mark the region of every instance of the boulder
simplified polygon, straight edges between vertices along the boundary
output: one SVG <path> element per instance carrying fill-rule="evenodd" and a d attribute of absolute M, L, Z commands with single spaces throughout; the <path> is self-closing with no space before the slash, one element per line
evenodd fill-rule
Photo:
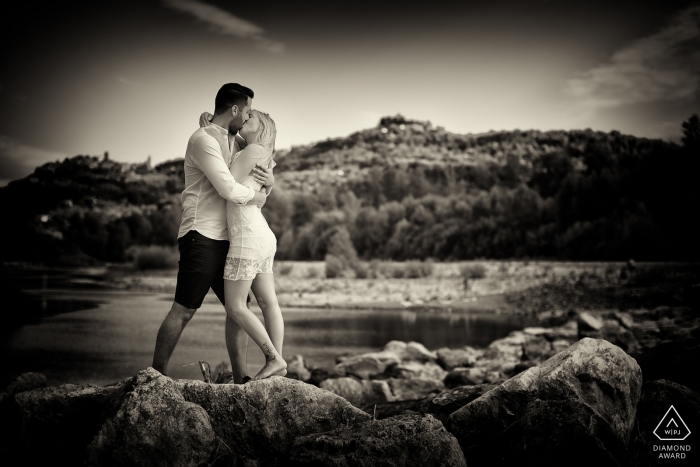
<path fill-rule="evenodd" d="M 437 356 L 437 360 L 441 367 L 446 370 L 450 370 L 457 367 L 471 367 L 476 363 L 476 359 L 481 354 L 472 348 L 467 346 L 467 347 L 460 349 L 441 348 L 436 351 Z"/>
<path fill-rule="evenodd" d="M 406 400 L 421 400 L 433 393 L 437 393 L 444 390 L 445 386 L 442 381 L 429 378 L 417 377 L 410 379 L 396 379 L 394 378 L 386 380 L 393 395 L 393 400 L 399 401 Z"/>
<path fill-rule="evenodd" d="M 329 370 L 322 368 L 315 368 L 310 371 L 310 377 L 307 382 L 315 386 L 320 387 L 320 383 L 328 379 L 335 378 L 339 376 L 334 370 L 329 371 Z"/>
<path fill-rule="evenodd" d="M 320 384 L 320 388 L 333 393 L 345 399 L 351 404 L 356 407 L 362 407 L 377 403 L 393 401 L 394 397 L 389 386 L 386 381 L 380 380 L 360 380 L 350 377 L 343 377 L 325 380 Z"/>
<path fill-rule="evenodd" d="M 629 330 L 634 324 L 634 318 L 631 313 L 626 312 L 615 311 L 612 316 L 622 325 Z"/>
<path fill-rule="evenodd" d="M 205 409 L 184 399 L 171 379 L 162 375 L 152 368 L 137 373 L 133 380 L 133 385 L 124 395 L 116 413 L 107 419 L 88 448 L 89 465 L 110 466 L 196 466 L 205 462 L 216 447 L 216 437 Z"/>
<path fill-rule="evenodd" d="M 388 350 L 384 350 L 377 352 L 373 352 L 362 354 L 369 357 L 374 357 L 387 366 L 401 363 L 402 359 L 396 352 Z"/>
<path fill-rule="evenodd" d="M 472 401 L 498 386 L 491 384 L 481 384 L 479 385 L 463 386 L 450 390 L 441 392 L 433 397 L 428 397 L 422 401 L 417 407 L 418 411 L 424 413 L 430 413 L 445 425 L 450 414 Z"/>
<path fill-rule="evenodd" d="M 387 402 L 372 404 L 361 408 L 368 414 L 374 418 L 372 419 L 380 420 L 404 414 L 408 412 L 413 413 L 418 413 L 418 409 L 423 400 L 419 399 L 420 400 L 407 400 Z"/>
<path fill-rule="evenodd" d="M 386 365 L 377 358 L 364 354 L 348 358 L 335 366 L 335 371 L 340 375 L 352 375 L 362 379 L 369 379 L 374 376 L 382 374 L 386 370 Z"/>
<path fill-rule="evenodd" d="M 23 373 L 9 382 L 0 392 L 0 455 L 4 458 L 7 453 L 13 452 L 17 452 L 17 447 L 23 445 L 22 432 L 21 428 L 22 422 L 17 403 L 14 396 L 21 393 L 34 389 L 42 388 L 46 386 L 46 379 L 44 375 L 39 373 Z M 57 454 L 68 460 L 72 461 L 78 465 L 81 461 L 80 456 L 72 456 L 63 450 L 53 448 L 53 454 Z M 38 459 L 34 455 L 32 459 L 28 459 L 27 456 L 23 456 L 24 464 L 43 464 L 49 461 L 49 459 Z M 38 450 L 32 450 L 33 454 Z"/>
<path fill-rule="evenodd" d="M 408 360 L 427 361 L 433 361 L 437 360 L 437 356 L 435 352 L 431 352 L 421 344 L 417 342 L 411 342 L 407 343 L 395 340 L 387 343 L 381 352 L 393 353 L 402 361 Z"/>
<path fill-rule="evenodd" d="M 597 331 L 603 328 L 603 321 L 599 318 L 587 312 L 582 312 L 577 315 L 577 320 L 579 335 L 580 338 L 585 336 L 581 336 L 581 332 L 590 331 Z"/>
<path fill-rule="evenodd" d="M 507 337 L 493 341 L 487 348 L 481 359 L 494 360 L 500 360 L 504 361 L 517 362 L 521 360 L 523 355 L 523 345 L 527 342 L 533 339 L 537 339 L 537 337 L 520 331 L 514 331 Z"/>
<path fill-rule="evenodd" d="M 501 374 L 508 375 L 512 375 L 515 368 L 522 360 L 516 360 L 507 356 L 502 356 L 491 359 L 483 358 L 477 361 L 475 368 L 483 371 L 487 373 L 495 372 Z"/>
<path fill-rule="evenodd" d="M 519 363 L 518 363 L 513 370 L 513 372 L 512 376 L 514 376 L 523 372 L 533 367 L 537 366 L 538 363 L 533 361 L 524 361 Z"/>
<path fill-rule="evenodd" d="M 536 399 L 528 403 L 518 422 L 508 427 L 499 437 L 498 445 L 507 448 L 491 453 L 488 465 L 514 465 L 522 463 L 526 465 L 559 467 L 565 465 L 588 465 L 618 467 L 627 463 L 628 459 L 625 445 L 610 426 L 590 406 L 579 400 L 542 400 Z"/>
<path fill-rule="evenodd" d="M 538 361 L 543 361 L 553 355 L 551 343 L 543 337 L 539 336 L 534 336 L 523 343 L 522 347 L 523 349 L 523 353 L 522 358 L 524 359 Z"/>
<path fill-rule="evenodd" d="M 572 345 L 572 342 L 568 340 L 562 339 L 557 339 L 551 342 L 551 344 L 553 355 L 562 351 L 565 350 Z"/>
<path fill-rule="evenodd" d="M 186 401 L 194 403 L 204 408 L 209 415 L 214 432 L 236 455 L 259 460 L 268 460 L 284 458 L 293 441 L 298 437 L 343 427 L 353 427 L 370 419 L 369 415 L 354 407 L 347 401 L 330 392 L 299 381 L 283 377 L 273 377 L 262 380 L 252 381 L 242 385 L 213 385 L 198 381 L 183 380 L 177 382 L 178 389 Z"/>
<path fill-rule="evenodd" d="M 355 429 L 342 429 L 300 437 L 295 441 L 290 458 L 285 465 L 296 466 L 312 465 L 335 466 L 395 466 L 418 465 L 425 467 L 434 466 L 466 466 L 466 462 L 457 442 L 445 429 L 439 421 L 430 415 L 401 415 L 383 420 L 370 421 Z"/>
<path fill-rule="evenodd" d="M 21 429 L 25 442 L 31 447 L 37 448 L 62 445 L 66 449 L 84 450 L 88 446 L 100 429 L 106 419 L 117 411 L 124 393 L 134 384 L 131 378 L 114 385 L 103 387 L 87 384 L 70 384 L 27 391 L 16 395 L 15 399 L 21 422 Z"/>
<path fill-rule="evenodd" d="M 476 385 L 483 384 L 485 378 L 487 374 L 486 370 L 482 368 L 455 368 L 445 377 L 444 382 L 446 388 L 451 389 L 461 386 L 470 385 Z"/>
<path fill-rule="evenodd" d="M 289 378 L 298 380 L 306 382 L 310 380 L 311 376 L 311 372 L 306 368 L 305 362 L 303 356 L 299 355 L 294 355 L 291 359 L 287 360 L 287 372 L 286 376 Z"/>
<path fill-rule="evenodd" d="M 654 452 L 654 446 L 673 444 L 678 444 L 679 442 L 661 440 L 653 434 L 672 406 L 692 433 L 694 427 L 700 426 L 700 396 L 689 388 L 667 380 L 653 380 L 645 383 L 642 387 L 641 397 L 637 407 L 637 426 L 634 431 L 634 435 L 629 444 L 630 456 L 637 460 L 636 465 L 642 466 L 655 465 L 662 465 L 666 459 L 660 460 L 658 451 Z M 664 437 L 663 432 L 660 437 Z"/>
<path fill-rule="evenodd" d="M 546 328 L 544 328 L 545 330 L 539 334 L 534 334 L 545 338 L 552 342 L 559 339 L 563 339 L 572 342 L 578 341 L 578 323 L 574 320 L 569 320 L 564 325 Z M 528 328 L 527 328 L 523 331 L 528 332 Z"/>
<path fill-rule="evenodd" d="M 661 339 L 659 325 L 657 321 L 647 321 L 635 322 L 630 330 L 634 335 L 640 345 L 641 350 L 656 348 L 661 343 Z"/>
<path fill-rule="evenodd" d="M 46 377 L 40 373 L 30 372 L 22 373 L 22 374 L 10 381 L 2 392 L 0 392 L 0 403 L 6 398 L 10 398 L 15 395 L 29 390 L 46 387 Z"/>
<path fill-rule="evenodd" d="M 383 376 L 390 377 L 408 379 L 417 377 L 428 378 L 443 380 L 448 373 L 439 365 L 430 361 L 423 363 L 410 360 L 399 364 L 388 366 Z"/>
<path fill-rule="evenodd" d="M 406 351 L 408 354 L 408 359 L 411 359 L 421 361 L 436 361 L 437 357 L 436 353 L 427 349 L 423 344 L 416 342 L 407 342 Z"/>
<path fill-rule="evenodd" d="M 490 384 L 499 383 L 499 384 L 503 382 L 507 379 L 507 377 L 501 373 L 496 371 L 489 371 L 491 372 L 487 372 L 484 378 L 484 383 Z"/>
<path fill-rule="evenodd" d="M 508 452 L 525 465 L 549 465 L 547 459 L 559 459 L 572 444 L 565 430 L 570 429 L 581 436 L 581 442 L 587 446 L 599 446 L 599 450 L 575 452 L 582 460 L 612 457 L 622 463 L 620 446 L 625 446 L 631 435 L 641 388 L 641 371 L 635 360 L 619 348 L 603 340 L 584 338 L 566 350 L 557 354 L 542 364 L 521 373 L 451 414 L 448 419 L 448 428 L 459 441 L 470 465 L 491 465 L 491 454 L 496 451 Z M 536 435 L 538 423 L 542 424 L 542 431 L 552 434 L 550 444 L 536 444 L 538 449 L 531 449 L 519 441 Z M 566 417 L 567 410 L 571 410 L 572 420 L 564 420 L 556 417 Z M 539 448 L 551 450 L 549 454 L 537 453 Z M 557 426 L 562 427 L 562 433 L 557 432 Z M 547 419 L 548 409 L 553 414 Z M 511 435 L 505 436 L 506 429 Z"/>

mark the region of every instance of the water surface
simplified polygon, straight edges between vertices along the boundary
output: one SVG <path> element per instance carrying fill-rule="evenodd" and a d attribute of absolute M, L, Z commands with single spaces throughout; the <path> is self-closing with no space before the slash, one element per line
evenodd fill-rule
<path fill-rule="evenodd" d="M 84 288 L 72 282 L 70 288 L 62 284 L 55 288 L 43 287 L 27 291 L 30 296 L 41 303 L 46 312 L 40 319 L 16 328 L 4 336 L 2 348 L 5 375 L 20 371 L 36 371 L 46 374 L 51 385 L 68 382 L 106 384 L 120 380 L 150 366 L 157 331 L 170 306 L 172 295 L 132 291 L 101 289 L 90 285 Z M 444 312 L 368 310 L 306 309 L 282 309 L 285 320 L 285 338 L 283 354 L 286 358 L 301 353 L 312 366 L 331 367 L 339 354 L 377 351 L 390 340 L 418 341 L 433 351 L 441 347 L 482 346 L 532 323 L 528 318 L 485 314 L 457 314 Z M 185 366 L 203 359 L 213 366 L 228 359 L 224 341 L 225 313 L 212 292 L 201 307 L 185 329 L 171 360 L 168 372 L 172 378 L 202 379 L 197 365 Z M 255 374 L 264 363 L 262 354 L 253 341 L 249 340 L 247 360 L 249 374 Z M 263 317 L 258 308 L 253 309 L 262 321 Z"/>

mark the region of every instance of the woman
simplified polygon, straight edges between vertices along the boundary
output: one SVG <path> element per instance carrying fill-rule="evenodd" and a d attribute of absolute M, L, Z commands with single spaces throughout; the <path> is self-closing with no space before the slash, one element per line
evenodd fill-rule
<path fill-rule="evenodd" d="M 274 288 L 272 266 L 276 248 L 276 238 L 266 222 L 259 207 L 255 205 L 243 205 L 227 202 L 227 223 L 230 244 L 224 271 L 225 310 L 255 342 L 265 355 L 266 363 L 253 380 L 285 375 L 287 365 L 281 354 L 283 341 L 284 324 Z M 257 191 L 262 191 L 262 186 L 251 173 L 256 164 L 270 168 L 276 165 L 273 160 L 276 132 L 275 123 L 267 114 L 252 109 L 249 118 L 238 133 L 246 142 L 245 148 L 233 156 L 230 170 L 235 180 Z M 246 305 L 246 300 L 251 287 L 264 316 L 265 327 Z"/>

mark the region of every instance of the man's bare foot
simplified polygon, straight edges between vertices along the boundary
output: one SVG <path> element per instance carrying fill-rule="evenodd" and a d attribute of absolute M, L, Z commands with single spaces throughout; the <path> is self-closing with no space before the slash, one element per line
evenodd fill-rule
<path fill-rule="evenodd" d="M 283 359 L 279 358 L 276 358 L 268 361 L 263 367 L 253 379 L 254 380 L 266 379 L 272 376 L 282 376 L 286 375 L 287 371 L 287 364 Z"/>

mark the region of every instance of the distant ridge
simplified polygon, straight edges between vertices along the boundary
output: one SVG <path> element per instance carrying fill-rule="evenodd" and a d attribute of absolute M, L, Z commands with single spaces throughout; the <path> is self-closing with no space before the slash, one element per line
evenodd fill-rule
<path fill-rule="evenodd" d="M 263 210 L 278 239 L 278 259 L 323 260 L 331 241 L 341 241 L 350 257 L 396 259 L 447 259 L 551 257 L 565 259 L 700 259 L 699 246 L 693 236 L 688 207 L 700 204 L 694 178 L 700 170 L 696 149 L 700 124 L 695 117 L 684 123 L 684 145 L 610 132 L 586 130 L 556 131 L 521 130 L 468 134 L 454 134 L 434 124 L 397 115 L 383 117 L 375 127 L 277 153 L 276 187 Z M 16 228 L 0 231 L 0 244 L 14 246 L 1 252 L 0 260 L 36 261 L 57 264 L 76 264 L 94 261 L 125 261 L 136 246 L 175 244 L 180 217 L 184 175 L 182 159 L 170 160 L 152 167 L 149 163 L 125 164 L 94 156 L 78 156 L 40 166 L 29 176 L 0 188 L 0 207 Z"/>

